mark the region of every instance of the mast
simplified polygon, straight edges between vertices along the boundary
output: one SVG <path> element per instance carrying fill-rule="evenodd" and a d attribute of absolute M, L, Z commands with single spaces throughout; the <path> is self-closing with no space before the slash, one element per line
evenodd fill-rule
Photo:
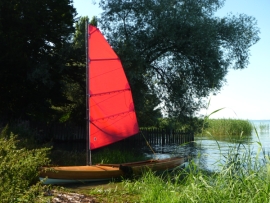
<path fill-rule="evenodd" d="M 88 19 L 86 19 L 85 24 L 85 38 L 86 56 L 86 165 L 92 165 L 91 157 L 90 140 L 90 130 L 89 121 L 90 117 L 89 112 L 89 96 L 90 98 L 89 91 L 89 67 L 89 62 L 88 45 L 88 34 L 89 36 L 88 29 L 89 31 L 88 24 Z"/>

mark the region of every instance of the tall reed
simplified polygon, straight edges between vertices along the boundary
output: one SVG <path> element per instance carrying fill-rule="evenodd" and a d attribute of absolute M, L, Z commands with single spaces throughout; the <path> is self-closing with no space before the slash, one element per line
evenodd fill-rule
<path fill-rule="evenodd" d="M 107 202 L 134 202 L 155 203 L 204 202 L 237 202 L 241 203 L 252 202 L 270 202 L 270 163 L 269 154 L 265 153 L 256 128 L 254 129 L 258 139 L 256 142 L 259 146 L 257 152 L 253 152 L 251 148 L 247 145 L 242 144 L 242 141 L 237 144 L 231 145 L 227 153 L 223 155 L 217 163 L 218 169 L 214 171 L 208 171 L 200 167 L 199 163 L 193 159 L 189 163 L 187 167 L 183 169 L 177 169 L 172 173 L 164 172 L 161 176 L 149 171 L 145 172 L 143 176 L 136 180 L 123 180 L 121 190 L 118 190 L 117 185 L 110 193 L 108 197 L 108 190 L 96 190 L 101 198 L 103 191 Z M 238 121 L 240 128 L 233 124 L 237 121 L 230 122 L 230 126 L 226 120 L 226 124 L 220 125 L 224 128 L 221 134 L 226 134 L 230 136 L 241 135 L 246 132 L 251 132 L 250 123 Z M 210 121 L 206 116 L 204 126 Z M 117 193 L 118 200 L 115 198 Z M 221 133 L 221 130 L 216 131 Z M 198 155 L 197 159 L 201 158 Z M 243 137 L 239 136 L 241 140 Z M 112 198 L 112 191 L 114 195 Z"/>
<path fill-rule="evenodd" d="M 259 150 L 255 153 L 247 146 L 240 142 L 232 147 L 217 163 L 219 169 L 215 171 L 207 171 L 199 166 L 197 162 L 191 160 L 188 166 L 184 170 L 180 170 L 173 174 L 165 173 L 161 177 L 152 172 L 147 172 L 138 180 L 134 182 L 128 181 L 124 182 L 126 188 L 130 191 L 140 196 L 139 202 L 173 203 L 184 202 L 265 202 L 270 202 L 270 166 L 269 155 L 266 155 L 262 149 L 262 143 L 261 143 L 256 129 L 258 140 Z M 203 125 L 208 127 L 209 133 L 218 134 L 234 135 L 250 134 L 252 130 L 252 126 L 250 122 L 246 121 L 238 120 L 211 119 L 207 116 Z"/>
<path fill-rule="evenodd" d="M 258 127 L 257 127 L 260 131 L 261 132 L 269 132 L 270 127 L 269 124 L 260 123 Z"/>
<path fill-rule="evenodd" d="M 260 150 L 256 153 L 253 153 L 250 148 L 240 143 L 231 148 L 219 163 L 219 170 L 212 172 L 206 171 L 198 167 L 197 163 L 191 161 L 185 170 L 180 170 L 173 175 L 164 173 L 163 176 L 158 176 L 151 172 L 146 172 L 142 178 L 135 182 L 127 181 L 123 183 L 127 189 L 135 194 L 139 194 L 140 198 L 139 202 L 173 203 L 182 202 L 257 202 L 270 202 L 270 167 L 269 156 L 262 153 L 264 151 Z M 262 144 L 258 140 L 258 145 L 262 148 Z"/>
<path fill-rule="evenodd" d="M 238 136 L 242 134 L 243 135 L 251 135 L 253 128 L 252 124 L 248 120 L 232 119 L 207 119 L 205 127 L 206 130 L 211 133 L 211 135 L 215 136 L 222 135 L 228 135 L 233 136 L 238 135 Z"/>

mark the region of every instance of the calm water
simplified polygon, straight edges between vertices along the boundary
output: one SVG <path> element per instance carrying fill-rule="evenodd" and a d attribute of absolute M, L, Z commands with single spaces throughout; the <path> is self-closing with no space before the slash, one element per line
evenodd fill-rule
<path fill-rule="evenodd" d="M 251 123 L 253 124 L 257 131 L 253 130 L 252 135 L 243 137 L 234 138 L 222 137 L 216 138 L 212 138 L 204 136 L 199 136 L 195 137 L 195 142 L 186 146 L 179 147 L 178 145 L 164 146 L 153 146 L 156 153 L 155 155 L 149 153 L 149 157 L 167 158 L 173 155 L 180 155 L 200 157 L 199 159 L 197 158 L 194 160 L 202 167 L 209 170 L 218 170 L 218 164 L 227 156 L 230 151 L 234 150 L 240 145 L 239 153 L 244 153 L 248 150 L 250 150 L 251 154 L 255 156 L 258 152 L 260 159 L 263 159 L 263 152 L 270 155 L 270 120 L 252 120 Z M 262 144 L 262 148 L 258 143 L 258 142 Z"/>

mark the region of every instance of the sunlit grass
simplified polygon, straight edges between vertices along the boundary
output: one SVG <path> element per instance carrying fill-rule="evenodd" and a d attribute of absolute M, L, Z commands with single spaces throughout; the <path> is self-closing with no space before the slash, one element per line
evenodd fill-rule
<path fill-rule="evenodd" d="M 139 194 L 140 202 L 152 202 L 163 203 L 168 202 L 172 203 L 181 202 L 260 202 L 270 202 L 270 166 L 269 157 L 260 150 L 256 153 L 253 153 L 249 148 L 242 144 L 237 144 L 229 150 L 227 154 L 219 161 L 219 170 L 212 172 L 208 172 L 198 167 L 198 165 L 191 160 L 189 165 L 185 170 L 181 170 L 173 175 L 169 174 L 165 174 L 162 176 L 158 176 L 151 172 L 145 173 L 143 177 L 136 181 L 124 181 L 125 187 L 127 190 L 137 195 Z M 258 141 L 259 149 L 263 149 L 261 143 Z"/>
<path fill-rule="evenodd" d="M 100 201 L 113 202 L 144 202 L 167 203 L 190 202 L 270 202 L 270 166 L 269 155 L 264 152 L 262 143 L 260 141 L 257 129 L 254 129 L 258 139 L 256 142 L 258 146 L 258 152 L 253 152 L 249 146 L 240 142 L 230 146 L 229 151 L 225 154 L 223 153 L 220 159 L 216 163 L 218 167 L 216 171 L 208 171 L 199 167 L 199 163 L 191 160 L 186 168 L 182 170 L 178 170 L 173 173 L 166 173 L 158 175 L 150 171 L 144 173 L 143 176 L 136 180 L 124 180 L 120 183 L 122 187 L 115 186 L 109 190 L 107 189 L 96 189 L 87 192 L 93 195 L 97 195 Z M 250 128 L 249 122 L 246 129 L 242 127 L 247 125 L 237 121 L 240 127 L 232 124 L 227 128 L 234 126 L 240 130 L 233 130 L 229 129 L 224 131 L 228 136 L 236 136 L 239 132 L 239 139 L 243 138 L 242 135 L 244 130 Z"/>
<path fill-rule="evenodd" d="M 243 134 L 249 134 L 254 130 L 257 136 L 258 152 L 253 152 L 251 148 L 243 142 L 238 142 L 232 145 L 230 144 L 229 150 L 225 155 L 222 151 L 220 160 L 216 161 L 217 170 L 213 171 L 208 171 L 200 167 L 199 163 L 194 159 L 199 159 L 200 154 L 192 160 L 190 160 L 188 166 L 183 169 L 178 169 L 171 173 L 165 172 L 160 175 L 150 171 L 145 172 L 142 177 L 135 179 L 127 179 L 104 186 L 97 186 L 80 192 L 90 195 L 95 197 L 98 202 L 128 202 L 133 203 L 137 202 L 154 203 L 203 202 L 261 202 L 270 202 L 270 166 L 269 155 L 264 152 L 262 143 L 260 141 L 257 129 L 254 129 L 249 121 L 226 119 L 208 119 L 208 116 L 205 120 L 203 134 L 207 131 L 208 136 L 222 135 L 243 139 Z M 102 150 L 95 157 L 101 162 L 113 162 L 130 160 L 130 155 L 125 155 L 119 151 L 109 150 Z M 137 154 L 131 154 L 132 157 Z M 217 144 L 220 141 L 216 140 Z"/>
<path fill-rule="evenodd" d="M 260 141 L 257 129 L 252 129 L 252 125 L 247 121 L 226 119 L 226 121 L 219 119 L 206 119 L 205 127 L 207 127 L 208 135 L 215 137 L 213 134 L 222 135 L 244 139 L 243 134 L 248 134 L 254 130 L 258 138 L 256 142 L 258 146 L 258 152 L 253 152 L 251 148 L 243 142 L 238 142 L 230 146 L 228 152 L 222 154 L 221 158 L 216 162 L 217 168 L 215 171 L 208 171 L 200 167 L 199 163 L 193 159 L 189 161 L 188 166 L 184 169 L 178 169 L 171 173 L 164 172 L 162 175 L 149 171 L 145 172 L 142 177 L 135 179 L 125 179 L 120 182 L 111 183 L 105 186 L 97 186 L 80 192 L 90 195 L 95 197 L 98 202 L 128 202 L 133 203 L 137 202 L 154 203 L 202 202 L 270 202 L 270 166 L 269 155 L 265 154 L 262 143 Z M 96 154 L 96 158 L 104 163 L 130 160 L 130 156 L 135 154 L 125 155 L 119 151 L 109 150 L 102 150 Z M 210 124 L 218 126 L 211 131 Z M 199 155 L 194 159 L 200 159 Z M 204 129 L 203 133 L 207 132 Z M 216 140 L 217 144 L 220 141 Z"/>
<path fill-rule="evenodd" d="M 233 119 L 207 119 L 205 125 L 205 131 L 207 131 L 213 136 L 221 136 L 219 135 L 225 136 L 227 135 L 228 136 L 251 135 L 253 128 L 252 123 L 247 120 Z"/>
<path fill-rule="evenodd" d="M 207 173 L 197 168 L 196 163 L 191 163 L 187 169 L 178 173 L 178 175 L 170 176 L 169 174 L 162 176 L 158 176 L 152 172 L 147 172 L 140 179 L 135 181 L 125 180 L 120 185 L 108 188 L 97 187 L 87 192 L 96 197 L 99 201 L 114 202 L 147 202 L 166 203 L 189 202 L 262 202 L 269 202 L 270 198 L 269 192 L 269 185 L 270 177 L 269 173 L 270 167 L 269 163 L 262 165 L 256 169 L 253 167 L 244 167 L 250 163 L 247 163 L 241 163 L 242 167 L 239 167 L 238 163 L 227 165 L 220 172 L 212 173 Z"/>

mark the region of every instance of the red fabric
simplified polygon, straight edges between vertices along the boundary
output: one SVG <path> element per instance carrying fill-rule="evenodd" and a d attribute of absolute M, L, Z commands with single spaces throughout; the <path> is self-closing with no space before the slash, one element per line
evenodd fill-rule
<path fill-rule="evenodd" d="M 90 62 L 88 67 L 89 85 L 89 93 L 90 97 L 89 101 L 90 135 L 90 149 L 95 149 L 115 142 L 138 133 L 139 131 L 136 115 L 134 110 L 134 106 L 132 96 L 129 85 L 120 60 L 99 30 L 96 27 L 89 25 L 88 30 L 89 35 L 88 38 L 88 54 Z"/>

